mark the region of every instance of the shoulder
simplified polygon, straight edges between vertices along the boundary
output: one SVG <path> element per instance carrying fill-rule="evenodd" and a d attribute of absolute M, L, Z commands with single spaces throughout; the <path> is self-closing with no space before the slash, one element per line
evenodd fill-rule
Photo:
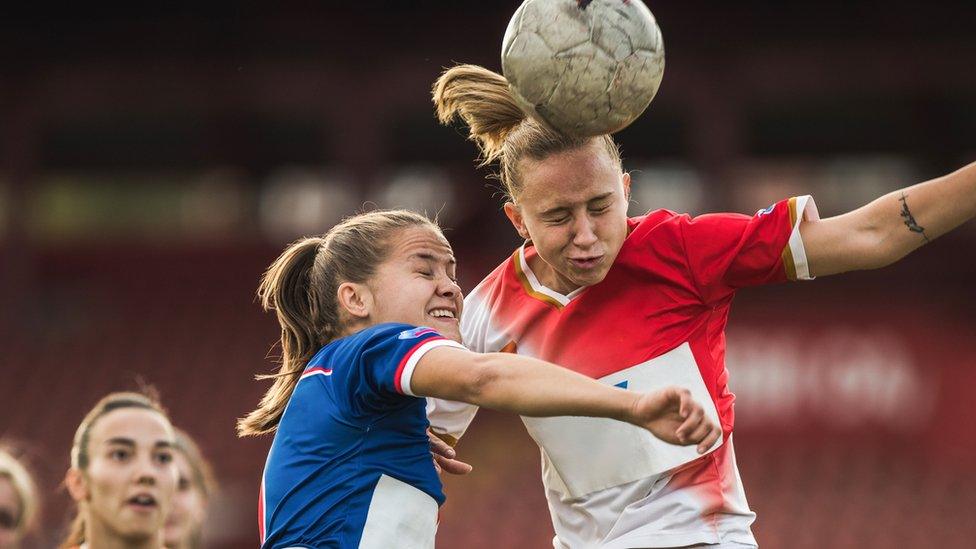
<path fill-rule="evenodd" d="M 321 349 L 309 363 L 310 367 L 326 360 L 330 357 L 338 357 L 343 360 L 386 344 L 395 344 L 402 339 L 415 339 L 420 338 L 427 334 L 438 334 L 433 328 L 415 326 L 410 324 L 400 323 L 381 323 L 363 329 L 359 331 L 334 341 Z"/>
<path fill-rule="evenodd" d="M 645 215 L 628 218 L 628 228 L 629 236 L 633 236 L 639 238 L 645 236 L 649 233 L 674 230 L 678 228 L 680 224 L 690 219 L 689 214 L 681 214 L 665 209 L 652 210 Z"/>
<path fill-rule="evenodd" d="M 494 269 L 474 288 L 466 294 L 464 306 L 466 311 L 477 309 L 497 299 L 504 287 L 517 281 L 517 258 L 520 252 L 521 246 L 511 254 Z"/>
<path fill-rule="evenodd" d="M 688 214 L 681 214 L 665 209 L 657 209 L 649 212 L 642 216 L 628 218 L 628 235 L 624 244 L 625 248 L 638 248 L 646 251 L 648 247 L 657 248 L 681 248 L 682 227 L 692 219 Z"/>
<path fill-rule="evenodd" d="M 428 327 L 402 323 L 382 323 L 364 329 L 349 337 L 351 341 L 360 346 L 368 346 L 379 342 L 388 341 L 398 341 L 414 339 L 422 339 L 425 337 L 436 336 L 440 335 L 435 329 Z"/>

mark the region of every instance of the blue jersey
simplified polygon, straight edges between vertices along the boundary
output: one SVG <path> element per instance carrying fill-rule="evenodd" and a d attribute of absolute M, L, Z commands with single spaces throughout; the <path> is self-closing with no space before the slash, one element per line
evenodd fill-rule
<path fill-rule="evenodd" d="M 425 399 L 413 396 L 409 382 L 417 362 L 428 351 L 441 345 L 461 346 L 439 335 L 435 330 L 402 324 L 380 324 L 327 344 L 308 362 L 280 421 L 264 470 L 259 505 L 259 525 L 262 548 L 365 548 L 369 547 L 432 548 L 439 506 L 446 499 L 432 460 L 426 429 Z"/>

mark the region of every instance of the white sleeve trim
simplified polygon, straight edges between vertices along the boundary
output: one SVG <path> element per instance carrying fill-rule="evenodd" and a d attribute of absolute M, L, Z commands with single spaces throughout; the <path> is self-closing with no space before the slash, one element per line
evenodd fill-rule
<path fill-rule="evenodd" d="M 810 275 L 808 262 L 799 229 L 801 221 L 816 221 L 820 219 L 819 213 L 814 199 L 809 195 L 804 195 L 795 198 L 795 210 L 791 203 L 791 218 L 793 226 L 788 245 L 792 254 L 797 280 L 812 280 L 816 278 Z"/>
<path fill-rule="evenodd" d="M 411 396 L 416 396 L 411 389 L 410 381 L 416 366 L 419 361 L 426 353 L 435 348 L 445 346 L 455 347 L 465 349 L 465 347 L 459 343 L 452 340 L 444 339 L 432 339 L 423 343 L 415 349 L 409 357 L 400 375 L 400 387 L 404 394 Z"/>

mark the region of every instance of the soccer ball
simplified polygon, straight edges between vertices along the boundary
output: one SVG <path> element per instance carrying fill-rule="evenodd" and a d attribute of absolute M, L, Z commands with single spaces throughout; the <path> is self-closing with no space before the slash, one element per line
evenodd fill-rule
<path fill-rule="evenodd" d="M 613 133 L 629 125 L 646 109 L 658 90 L 664 71 L 664 47 L 660 30 L 652 13 L 640 0 L 525 0 L 512 17 L 505 34 L 502 50 L 502 69 L 515 98 L 524 111 L 563 133 L 580 136 L 593 136 Z"/>

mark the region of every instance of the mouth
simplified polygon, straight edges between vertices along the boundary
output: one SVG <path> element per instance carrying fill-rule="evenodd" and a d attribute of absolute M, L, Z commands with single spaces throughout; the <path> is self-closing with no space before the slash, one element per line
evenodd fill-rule
<path fill-rule="evenodd" d="M 140 493 L 126 500 L 126 506 L 139 512 L 150 512 L 158 509 L 158 503 L 155 497 L 146 493 Z"/>
<path fill-rule="evenodd" d="M 435 322 L 445 323 L 449 323 L 456 325 L 458 321 L 456 311 L 451 308 L 445 308 L 436 308 L 432 309 L 427 312 L 428 317 L 432 317 Z"/>
<path fill-rule="evenodd" d="M 569 262 L 575 267 L 580 270 L 589 270 L 594 268 L 600 264 L 604 256 L 602 255 L 595 256 L 590 256 L 574 258 L 568 258 Z"/>

